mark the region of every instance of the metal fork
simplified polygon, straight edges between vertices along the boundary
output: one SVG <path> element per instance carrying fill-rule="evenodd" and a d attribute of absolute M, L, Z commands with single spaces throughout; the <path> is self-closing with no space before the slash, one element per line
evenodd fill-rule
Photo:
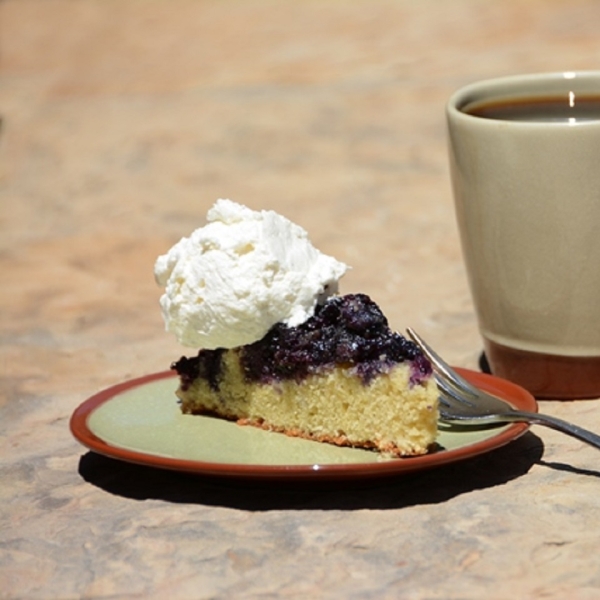
<path fill-rule="evenodd" d="M 600 436 L 578 426 L 548 415 L 517 410 L 512 407 L 504 400 L 478 389 L 458 374 L 409 327 L 406 332 L 430 361 L 434 369 L 434 374 L 440 393 L 440 416 L 443 421 L 465 425 L 477 425 L 510 422 L 526 422 L 546 426 L 570 435 L 600 449 Z"/>

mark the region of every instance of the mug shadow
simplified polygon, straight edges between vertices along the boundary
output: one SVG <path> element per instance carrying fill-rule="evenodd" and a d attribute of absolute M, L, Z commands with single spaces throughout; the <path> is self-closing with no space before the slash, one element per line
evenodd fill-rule
<path fill-rule="evenodd" d="M 355 480 L 330 481 L 320 480 L 311 481 L 253 480 L 190 474 L 127 463 L 89 451 L 80 458 L 79 473 L 85 481 L 111 494 L 137 500 L 156 499 L 174 503 L 185 503 L 227 507 L 251 511 L 279 510 L 283 509 L 306 510 L 394 509 L 421 504 L 438 504 L 471 491 L 502 485 L 527 473 L 533 465 L 539 464 L 544 451 L 544 445 L 540 438 L 529 432 L 505 446 L 485 454 L 454 463 L 408 474 Z"/>

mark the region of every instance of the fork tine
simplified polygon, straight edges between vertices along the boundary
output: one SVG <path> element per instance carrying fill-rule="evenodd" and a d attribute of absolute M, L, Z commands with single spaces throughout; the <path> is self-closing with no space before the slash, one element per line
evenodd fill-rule
<path fill-rule="evenodd" d="M 474 419 L 480 419 L 485 417 L 488 411 L 481 412 L 478 406 L 470 401 L 466 401 L 455 389 L 442 382 L 439 386 L 439 404 L 438 411 L 439 417 L 442 421 L 451 422 L 463 422 Z"/>
<path fill-rule="evenodd" d="M 444 421 L 453 421 L 460 418 L 465 412 L 465 410 L 469 410 L 465 404 L 457 403 L 454 397 L 448 395 L 446 391 L 440 389 L 439 400 L 439 406 L 438 410 L 439 418 Z"/>
<path fill-rule="evenodd" d="M 453 400 L 449 400 L 447 395 L 444 393 L 439 393 L 439 412 L 440 414 L 444 413 L 444 415 L 450 414 L 449 410 L 450 412 L 455 405 Z"/>
<path fill-rule="evenodd" d="M 409 336 L 417 345 L 434 366 L 444 379 L 450 382 L 463 394 L 468 394 L 476 398 L 480 391 L 459 375 L 413 330 L 407 327 L 407 332 Z"/>
<path fill-rule="evenodd" d="M 463 393 L 448 381 L 438 374 L 436 373 L 435 378 L 439 389 L 442 394 L 440 394 L 440 401 L 446 404 L 446 406 L 450 407 L 458 405 L 474 407 L 475 403 L 465 397 Z"/>

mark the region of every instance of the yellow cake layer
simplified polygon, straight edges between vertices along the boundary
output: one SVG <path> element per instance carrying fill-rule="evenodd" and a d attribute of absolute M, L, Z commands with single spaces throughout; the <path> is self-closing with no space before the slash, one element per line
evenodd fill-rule
<path fill-rule="evenodd" d="M 400 363 L 388 373 L 376 376 L 367 386 L 350 368 L 339 368 L 309 377 L 299 383 L 288 380 L 271 384 L 249 383 L 244 379 L 236 349 L 223 354 L 224 365 L 218 392 L 210 388 L 207 380 L 197 379 L 186 391 L 178 390 L 184 413 L 211 414 L 283 433 L 336 444 L 372 448 L 397 456 L 425 454 L 435 441 L 437 433 L 438 406 L 438 390 L 433 378 L 422 385 L 409 385 L 410 369 L 409 363 Z"/>

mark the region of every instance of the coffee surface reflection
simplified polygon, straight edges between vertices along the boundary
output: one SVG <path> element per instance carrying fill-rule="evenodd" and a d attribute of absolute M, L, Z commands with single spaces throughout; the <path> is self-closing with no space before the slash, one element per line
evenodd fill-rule
<path fill-rule="evenodd" d="M 487 119 L 510 121 L 533 122 L 562 122 L 569 123 L 600 120 L 600 96 L 581 96 L 571 93 L 567 95 L 516 99 L 506 99 L 466 104 L 461 110 L 469 115 Z"/>

